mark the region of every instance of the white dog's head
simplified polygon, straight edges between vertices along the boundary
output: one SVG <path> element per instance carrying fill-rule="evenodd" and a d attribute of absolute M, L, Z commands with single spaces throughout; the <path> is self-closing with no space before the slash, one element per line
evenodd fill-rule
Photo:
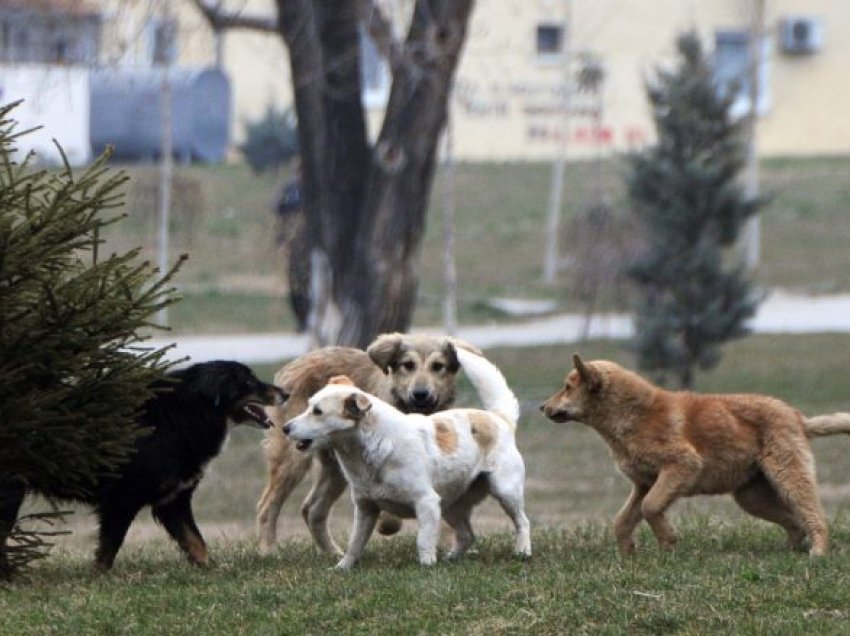
<path fill-rule="evenodd" d="M 330 380 L 328 384 L 309 399 L 307 409 L 300 415 L 287 422 L 282 429 L 283 433 L 296 442 L 296 449 L 303 451 L 313 448 L 319 448 L 328 444 L 332 435 L 353 430 L 372 407 L 369 395 L 356 388 L 352 381 L 347 376 L 336 376 Z"/>

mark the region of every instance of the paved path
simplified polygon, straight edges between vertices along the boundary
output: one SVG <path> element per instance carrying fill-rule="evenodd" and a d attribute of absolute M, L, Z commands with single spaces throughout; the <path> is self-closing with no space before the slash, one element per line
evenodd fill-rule
<path fill-rule="evenodd" d="M 563 314 L 506 325 L 467 326 L 459 328 L 458 336 L 484 349 L 499 346 L 528 346 L 577 342 L 586 333 L 589 338 L 624 339 L 632 334 L 633 328 L 630 316 L 626 314 L 596 314 L 588 324 L 583 314 Z M 172 360 L 188 356 L 194 362 L 215 359 L 236 359 L 250 364 L 271 363 L 299 356 L 308 350 L 307 336 L 290 333 L 266 333 L 201 336 L 178 336 L 151 340 L 148 344 L 157 348 L 173 343 L 177 346 L 168 354 Z M 850 294 L 812 297 L 795 295 L 777 291 L 771 294 L 762 304 L 751 325 L 756 333 L 793 333 L 850 332 Z M 442 331 L 439 327 L 420 331 Z"/>

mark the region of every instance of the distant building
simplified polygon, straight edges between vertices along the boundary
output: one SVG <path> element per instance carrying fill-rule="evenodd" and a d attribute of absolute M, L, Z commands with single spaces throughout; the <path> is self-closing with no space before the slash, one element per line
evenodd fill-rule
<path fill-rule="evenodd" d="M 639 147 L 653 140 L 653 131 L 643 82 L 657 67 L 673 60 L 676 35 L 695 27 L 715 56 L 718 78 L 746 84 L 752 0 L 488 0 L 476 3 L 451 103 L 455 154 L 462 160 L 548 160 L 564 147 L 570 157 L 587 157 Z M 37 62 L 71 69 L 87 63 L 111 69 L 152 69 L 172 61 L 179 68 L 200 69 L 219 64 L 229 79 L 233 101 L 227 115 L 232 140 L 242 140 L 245 123 L 262 117 L 269 102 L 286 108 L 292 101 L 287 53 L 279 35 L 237 30 L 216 37 L 190 0 L 0 0 L 0 84 L 9 65 Z M 759 99 L 759 150 L 764 155 L 850 154 L 850 119 L 844 116 L 850 93 L 850 3 L 846 0 L 767 0 Z M 363 99 L 374 135 L 391 86 L 386 64 L 363 33 Z M 275 16 L 274 0 L 224 0 L 222 6 L 255 15 Z M 378 0 L 403 38 L 402 22 L 413 0 Z M 748 108 L 746 91 L 740 94 L 736 108 L 742 114 Z"/>
<path fill-rule="evenodd" d="M 568 155 L 579 157 L 636 148 L 653 140 L 653 131 L 643 81 L 655 68 L 673 60 L 676 35 L 695 27 L 707 48 L 714 51 L 719 80 L 742 79 L 749 63 L 748 32 L 754 0 L 488 0 L 476 3 L 456 81 L 452 107 L 455 153 L 459 158 L 473 160 L 531 160 L 552 158 L 564 139 Z M 759 97 L 759 148 L 762 155 L 850 154 L 850 119 L 843 115 L 850 98 L 850 3 L 846 0 L 767 0 Z M 279 37 L 235 30 L 225 36 L 223 60 L 234 86 L 234 124 L 239 138 L 243 121 L 260 116 L 270 98 L 283 105 L 290 105 L 289 67 Z M 374 47 L 365 46 L 363 58 L 363 101 L 369 110 L 373 133 L 390 88 L 386 66 Z M 229 0 L 224 6 L 243 7 L 247 13 L 275 15 L 272 0 Z M 410 0 L 379 0 L 390 17 L 400 23 Z M 566 60 L 575 90 L 567 100 Z M 736 106 L 739 112 L 747 110 L 747 96 L 742 93 Z M 589 70 L 591 83 L 577 81 L 578 74 Z M 601 81 L 593 85 L 593 71 L 601 71 Z M 564 109 L 569 109 L 568 131 L 564 129 Z"/>
<path fill-rule="evenodd" d="M 100 13 L 92 4 L 76 0 L 0 0 L 0 64 L 8 65 L 13 64 L 87 65 L 98 59 L 102 23 Z"/>
<path fill-rule="evenodd" d="M 89 138 L 89 65 L 98 57 L 102 25 L 100 14 L 92 3 L 75 0 L 0 0 L 0 103 L 24 100 L 14 114 L 21 130 L 39 126 L 43 128 L 19 140 L 22 152 L 35 151 L 40 160 L 55 163 L 62 159 L 52 139 L 58 140 L 71 163 L 85 163 L 91 156 Z"/>
<path fill-rule="evenodd" d="M 590 156 L 599 152 L 622 151 L 651 142 L 654 134 L 644 88 L 646 79 L 658 67 L 673 61 L 676 35 L 693 28 L 699 32 L 706 48 L 713 52 L 719 81 L 738 80 L 742 89 L 734 109 L 740 114 L 748 111 L 749 30 L 755 3 L 751 0 L 542 0 L 532 1 L 490 0 L 477 4 L 457 79 L 453 108 L 456 154 L 469 159 L 527 159 L 551 157 L 563 139 L 571 156 Z M 762 155 L 850 154 L 850 120 L 842 115 L 850 93 L 850 4 L 845 0 L 766 0 L 759 98 L 759 148 Z M 589 60 L 605 73 L 596 93 L 581 89 L 575 78 Z M 565 99 L 568 59 L 573 90 L 570 100 Z M 564 129 L 564 108 L 569 109 L 568 130 Z"/>
<path fill-rule="evenodd" d="M 161 95 L 167 72 L 171 94 L 174 154 L 179 160 L 223 161 L 230 145 L 231 97 L 229 81 L 222 71 L 208 68 L 213 56 L 196 53 L 189 42 L 182 42 L 179 15 L 173 16 L 163 10 L 189 3 L 142 0 L 0 0 L 0 102 L 24 100 L 14 114 L 21 128 L 43 127 L 20 140 L 24 151 L 35 151 L 40 160 L 55 163 L 61 160 L 53 139 L 58 140 L 71 163 L 84 163 L 111 144 L 118 159 L 150 161 L 160 154 L 162 130 Z M 209 34 L 200 29 L 203 40 L 209 41 Z"/>

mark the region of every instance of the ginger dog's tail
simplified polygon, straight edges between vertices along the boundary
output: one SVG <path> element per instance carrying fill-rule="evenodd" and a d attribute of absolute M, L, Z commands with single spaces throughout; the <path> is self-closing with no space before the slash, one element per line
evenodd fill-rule
<path fill-rule="evenodd" d="M 850 413 L 842 412 L 835 413 L 804 418 L 806 432 L 808 437 L 814 437 L 827 436 L 839 434 L 850 434 Z"/>
<path fill-rule="evenodd" d="M 457 348 L 457 356 L 465 373 L 479 394 L 485 410 L 498 414 L 515 426 L 519 416 L 519 403 L 515 395 L 509 387 L 503 374 L 497 367 L 484 357 L 462 348 Z"/>

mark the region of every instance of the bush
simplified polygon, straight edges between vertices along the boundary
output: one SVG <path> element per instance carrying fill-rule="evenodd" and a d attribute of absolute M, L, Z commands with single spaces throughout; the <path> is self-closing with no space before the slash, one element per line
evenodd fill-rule
<path fill-rule="evenodd" d="M 291 108 L 280 111 L 269 105 L 263 118 L 255 122 L 249 122 L 246 126 L 246 142 L 239 147 L 254 172 L 261 173 L 270 169 L 277 169 L 298 154 L 299 150 L 297 135 L 297 120 Z"/>
<path fill-rule="evenodd" d="M 16 133 L 10 106 L 0 107 L 0 507 L 20 490 L 36 491 L 55 498 L 73 498 L 91 488 L 99 474 L 110 471 L 125 458 L 135 439 L 143 432 L 135 426 L 136 415 L 150 394 L 149 385 L 168 368 L 163 350 L 145 349 L 140 329 L 152 326 L 152 314 L 177 299 L 168 283 L 181 262 L 162 277 L 148 262 L 139 262 L 139 250 L 102 257 L 100 230 L 124 217 L 113 211 L 123 203 L 119 190 L 127 177 L 107 170 L 105 155 L 77 177 L 67 164 L 59 173 L 32 170 L 29 156 L 19 164 L 15 163 L 15 141 L 22 133 Z M 46 543 L 19 528 L 13 529 L 8 546 L 3 538 L 10 528 L 0 528 L 0 579 L 41 554 Z"/>

